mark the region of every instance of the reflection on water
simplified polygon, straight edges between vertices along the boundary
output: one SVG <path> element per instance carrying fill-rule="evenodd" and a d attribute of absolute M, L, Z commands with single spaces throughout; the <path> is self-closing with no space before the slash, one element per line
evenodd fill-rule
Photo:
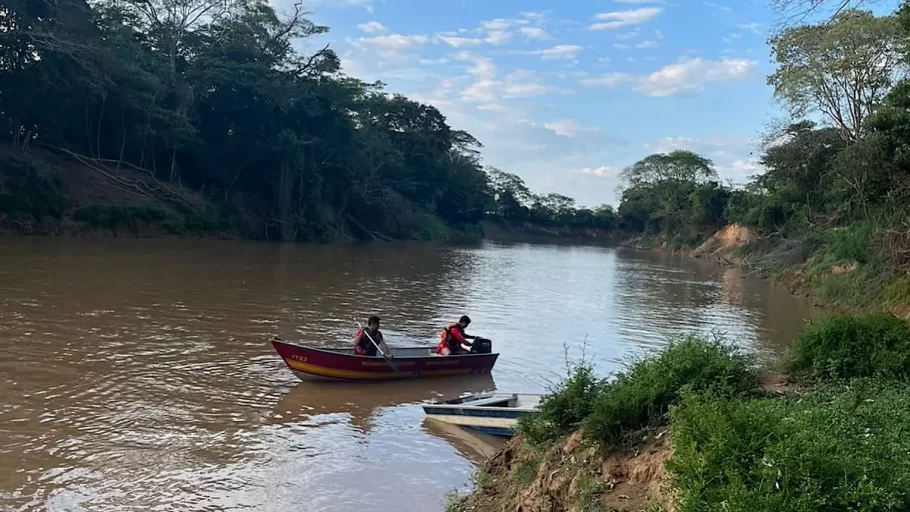
<path fill-rule="evenodd" d="M 236 242 L 120 240 L 98 241 L 36 238 L 0 241 L 0 510 L 359 510 L 440 510 L 444 493 L 466 483 L 476 461 L 491 448 L 487 440 L 426 422 L 419 402 L 496 388 L 505 391 L 540 392 L 564 373 L 564 344 L 576 358 L 583 343 L 603 375 L 632 355 L 662 346 L 670 336 L 720 329 L 747 348 L 768 356 L 780 350 L 813 312 L 803 302 L 761 281 L 743 279 L 739 272 L 672 257 L 608 248 L 482 243 L 460 246 L 399 244 L 334 246 L 294 246 Z M 380 315 L 390 344 L 435 344 L 439 327 L 465 313 L 473 317 L 472 332 L 491 338 L 501 355 L 492 376 L 361 385 L 298 382 L 271 350 L 268 340 L 272 334 L 325 346 L 349 342 L 358 321 L 373 313 Z"/>

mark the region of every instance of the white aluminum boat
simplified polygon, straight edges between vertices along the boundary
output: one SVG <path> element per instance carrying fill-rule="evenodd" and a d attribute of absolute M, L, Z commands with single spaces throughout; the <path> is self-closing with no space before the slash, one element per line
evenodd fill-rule
<path fill-rule="evenodd" d="M 518 419 L 525 414 L 537 412 L 541 394 L 504 393 L 500 391 L 474 394 L 451 400 L 440 402 L 423 404 L 423 409 L 428 418 L 438 421 L 476 430 L 491 435 L 513 437 Z"/>

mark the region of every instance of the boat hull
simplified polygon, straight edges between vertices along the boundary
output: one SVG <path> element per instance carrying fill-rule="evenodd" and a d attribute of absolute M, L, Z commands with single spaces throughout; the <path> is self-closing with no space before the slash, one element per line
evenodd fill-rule
<path fill-rule="evenodd" d="M 514 435 L 519 418 L 530 413 L 537 412 L 540 395 L 485 393 L 439 403 L 424 404 L 422 407 L 428 419 L 457 426 L 495 436 L 510 437 Z"/>
<path fill-rule="evenodd" d="M 276 351 L 293 373 L 302 380 L 381 381 L 489 373 L 495 364 L 499 354 L 470 354 L 451 356 L 440 356 L 435 354 L 435 348 L 422 347 L 404 348 L 391 348 L 393 356 L 392 361 L 398 371 L 394 370 L 382 356 L 371 357 L 354 355 L 353 350 L 315 348 L 286 342 L 274 337 L 271 342 Z"/>

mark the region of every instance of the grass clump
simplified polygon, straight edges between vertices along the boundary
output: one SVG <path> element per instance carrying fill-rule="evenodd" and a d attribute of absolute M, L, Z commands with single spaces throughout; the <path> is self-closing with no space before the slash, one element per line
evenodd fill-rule
<path fill-rule="evenodd" d="M 789 370 L 792 376 L 808 380 L 840 379 L 862 377 L 880 377 L 906 379 L 910 374 L 910 328 L 904 321 L 886 313 L 874 313 L 856 317 L 841 315 L 828 317 L 809 327 L 796 341 L 791 348 L 788 358 Z"/>
<path fill-rule="evenodd" d="M 452 237 L 452 230 L 441 218 L 428 214 L 422 214 L 417 216 L 417 222 L 416 231 L 413 237 L 417 240 L 425 241 L 444 240 Z"/>
<path fill-rule="evenodd" d="M 591 365 L 581 363 L 569 368 L 569 377 L 542 399 L 538 414 L 525 416 L 519 422 L 518 431 L 534 444 L 557 439 L 583 426 L 588 437 L 606 449 L 619 448 L 642 430 L 666 423 L 669 407 L 678 402 L 683 391 L 713 391 L 725 396 L 739 396 L 758 389 L 759 381 L 750 357 L 741 353 L 734 347 L 716 338 L 705 338 L 693 335 L 672 343 L 661 353 L 640 360 L 624 371 L 618 373 L 613 381 L 596 378 Z"/>
<path fill-rule="evenodd" d="M 58 186 L 55 182 L 36 170 L 30 163 L 13 159 L 0 162 L 0 216 L 7 216 L 18 219 L 27 219 L 40 220 L 45 217 L 57 218 L 61 217 L 66 207 L 66 201 L 60 193 Z"/>
<path fill-rule="evenodd" d="M 151 207 L 129 206 L 99 205 L 94 205 L 78 209 L 73 213 L 73 217 L 76 221 L 83 222 L 94 228 L 103 228 L 112 229 L 123 226 L 135 229 L 141 223 L 162 223 L 168 220 L 168 214 L 162 209 Z"/>
<path fill-rule="evenodd" d="M 607 385 L 597 398 L 585 422 L 586 435 L 606 449 L 617 448 L 629 442 L 633 436 L 645 429 L 666 423 L 669 408 L 680 401 L 683 392 L 714 392 L 722 396 L 741 396 L 757 390 L 759 386 L 758 376 L 753 367 L 751 358 L 719 339 L 691 335 L 671 344 L 658 355 L 638 361 L 627 370 L 619 373 L 616 379 Z"/>
<path fill-rule="evenodd" d="M 594 403 L 606 388 L 606 381 L 595 376 L 593 366 L 583 361 L 576 364 L 567 366 L 567 378 L 561 382 L 549 393 L 541 398 L 538 414 L 521 416 L 517 428 L 518 433 L 523 434 L 533 445 L 556 439 L 570 433 L 579 427 L 592 412 Z"/>
<path fill-rule="evenodd" d="M 910 424 L 910 395 L 897 382 L 861 380 L 845 385 L 822 385 L 806 395 L 782 398 L 743 399 L 704 395 L 687 394 L 681 405 L 673 409 L 671 435 L 675 451 L 667 466 L 680 497 L 678 512 L 757 512 L 839 510 L 878 512 L 910 510 L 910 436 L 906 436 L 906 425 Z"/>

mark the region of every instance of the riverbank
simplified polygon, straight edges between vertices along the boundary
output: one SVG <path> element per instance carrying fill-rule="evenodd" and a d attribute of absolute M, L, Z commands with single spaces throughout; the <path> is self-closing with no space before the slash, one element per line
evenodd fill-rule
<path fill-rule="evenodd" d="M 903 251 L 894 247 L 910 234 L 894 230 L 873 227 L 866 224 L 809 232 L 800 237 L 786 238 L 760 237 L 754 230 L 732 223 L 696 244 L 666 235 L 633 238 L 623 241 L 622 245 L 639 249 L 673 253 L 748 270 L 747 275 L 771 279 L 794 294 L 807 297 L 817 305 L 835 311 L 853 313 L 884 310 L 906 319 L 910 318 L 910 278 L 907 274 L 907 262 L 903 261 Z"/>
<path fill-rule="evenodd" d="M 192 237 L 265 240 L 280 239 L 281 226 L 247 211 L 243 205 L 175 183 L 164 182 L 149 171 L 121 162 L 92 158 L 62 149 L 34 149 L 22 154 L 0 143 L 0 233 L 29 235 L 158 238 Z M 615 243 L 620 238 L 615 230 L 487 219 L 481 222 L 454 226 L 428 213 L 403 212 L 396 229 L 387 233 L 374 230 L 351 218 L 316 236 L 300 233 L 299 241 L 328 243 L 361 240 L 374 241 L 417 240 L 421 241 L 487 238 L 510 241 Z"/>
<path fill-rule="evenodd" d="M 727 342 L 689 337 L 635 363 L 609 381 L 595 378 L 591 367 L 583 362 L 574 365 L 566 379 L 542 402 L 540 415 L 521 420 L 519 435 L 478 470 L 470 496 L 453 496 L 447 508 L 450 512 L 537 511 L 734 511 L 751 512 L 837 510 L 898 511 L 910 506 L 910 462 L 900 455 L 910 448 L 910 441 L 903 433 L 910 416 L 910 398 L 904 390 L 910 373 L 910 326 L 887 313 L 860 317 L 832 316 L 805 330 L 778 366 L 788 377 L 758 365 Z"/>

